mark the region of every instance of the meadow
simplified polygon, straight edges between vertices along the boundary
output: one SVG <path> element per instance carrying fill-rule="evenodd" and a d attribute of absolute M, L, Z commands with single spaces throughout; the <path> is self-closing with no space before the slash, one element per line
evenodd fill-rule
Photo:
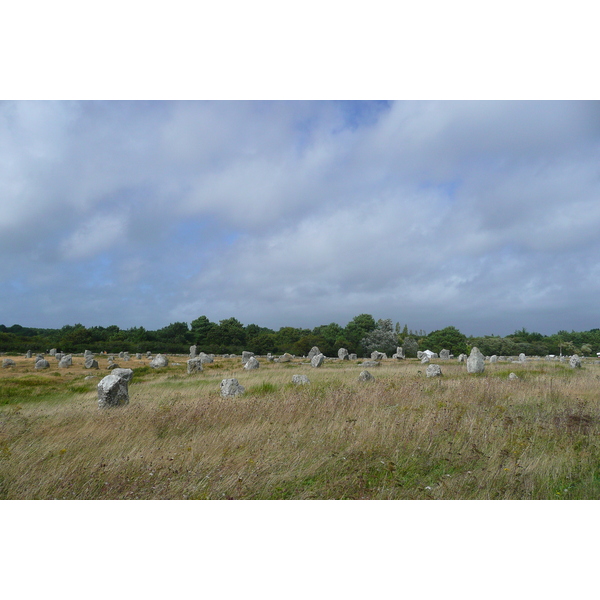
<path fill-rule="evenodd" d="M 82 356 L 73 356 L 73 366 L 62 370 L 51 356 L 49 370 L 34 371 L 34 360 L 14 355 L 16 366 L 0 370 L 0 499 L 521 499 L 600 499 L 600 412 L 599 393 L 600 365 L 589 359 L 581 369 L 570 369 L 569 364 L 542 360 L 487 364 L 483 374 L 469 375 L 463 362 L 434 360 L 442 366 L 442 378 L 426 378 L 424 365 L 415 359 L 382 361 L 381 366 L 368 369 L 377 380 L 359 383 L 360 361 L 327 360 L 321 368 L 312 368 L 307 360 L 298 358 L 289 363 L 270 363 L 260 358 L 260 369 L 245 372 L 240 358 L 218 358 L 194 376 L 186 373 L 186 356 L 169 356 L 169 367 L 150 369 L 147 358 L 117 363 L 134 370 L 128 406 L 99 410 L 96 386 L 106 373 L 106 358 L 98 355 L 99 371 L 85 370 Z M 247 389 L 244 396 L 221 399 L 219 383 L 233 376 Z M 312 383 L 301 387 L 291 383 L 293 374 L 306 374 Z M 507 378 L 514 371 L 520 379 Z"/>

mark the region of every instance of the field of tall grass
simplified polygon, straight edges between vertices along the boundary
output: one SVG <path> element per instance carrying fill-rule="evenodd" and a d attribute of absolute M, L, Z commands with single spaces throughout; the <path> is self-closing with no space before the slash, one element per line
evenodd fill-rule
<path fill-rule="evenodd" d="M 169 367 L 153 370 L 142 359 L 120 364 L 134 369 L 128 406 L 99 410 L 96 385 L 108 372 L 101 356 L 99 372 L 83 369 L 83 357 L 74 357 L 74 366 L 61 370 L 51 357 L 49 370 L 35 372 L 32 359 L 15 357 L 16 366 L 0 370 L 0 499 L 595 499 L 600 498 L 600 366 L 591 361 L 574 370 L 566 363 L 530 360 L 523 364 L 505 363 L 487 364 L 484 374 L 468 375 L 465 365 L 454 360 L 440 361 L 442 378 L 426 378 L 425 367 L 416 360 L 383 360 L 380 367 L 368 369 L 377 380 L 359 383 L 360 362 L 329 360 L 316 370 L 304 358 L 280 364 L 262 360 L 259 370 L 245 372 L 240 359 L 217 358 L 201 374 L 187 375 L 185 357 L 170 356 Z M 235 376 L 247 391 L 242 397 L 220 398 L 220 380 Z M 291 384 L 293 374 L 306 374 L 312 383 L 301 387 Z M 519 380 L 509 380 L 509 372 L 517 373 Z"/>

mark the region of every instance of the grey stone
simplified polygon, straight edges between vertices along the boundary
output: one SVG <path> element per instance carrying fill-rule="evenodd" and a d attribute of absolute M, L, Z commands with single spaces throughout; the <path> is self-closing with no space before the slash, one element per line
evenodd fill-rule
<path fill-rule="evenodd" d="M 55 356 L 57 352 L 57 350 L 56 348 L 52 348 L 52 350 L 51 348 L 48 354 L 51 356 Z"/>
<path fill-rule="evenodd" d="M 120 368 L 118 364 L 113 362 L 109 362 L 107 365 L 107 370 L 112 370 L 118 368 Z"/>
<path fill-rule="evenodd" d="M 421 364 L 426 364 L 430 363 L 430 357 L 425 353 L 423 353 L 421 359 Z"/>
<path fill-rule="evenodd" d="M 301 374 L 297 374 L 292 376 L 292 383 L 296 384 L 297 385 L 302 385 L 309 384 L 310 382 L 309 378 L 305 375 Z"/>
<path fill-rule="evenodd" d="M 26 358 L 28 358 L 28 359 L 32 358 L 32 351 L 30 350 L 28 350 L 26 354 Z"/>
<path fill-rule="evenodd" d="M 384 353 L 377 351 L 373 351 L 371 354 L 371 359 L 374 360 L 381 360 L 388 357 Z"/>
<path fill-rule="evenodd" d="M 404 351 L 402 347 L 398 346 L 396 352 L 393 356 L 393 358 L 395 358 L 399 360 L 404 359 L 405 359 Z"/>
<path fill-rule="evenodd" d="M 124 352 L 123 355 L 123 360 L 126 362 L 130 361 L 130 356 L 128 352 Z"/>
<path fill-rule="evenodd" d="M 306 357 L 310 360 L 312 360 L 313 357 L 321 353 L 318 347 L 317 346 L 313 346 Z"/>
<path fill-rule="evenodd" d="M 431 364 L 427 367 L 426 372 L 426 376 L 429 377 L 437 377 L 442 376 L 442 372 L 440 366 L 436 364 Z"/>
<path fill-rule="evenodd" d="M 104 408 L 122 406 L 129 404 L 128 384 L 131 379 L 133 372 L 129 369 L 115 369 L 114 372 L 106 376 L 99 382 L 97 387 L 98 393 L 98 404 L 99 408 Z M 121 372 L 131 372 L 131 377 L 126 373 Z"/>
<path fill-rule="evenodd" d="M 97 361 L 91 356 L 89 356 L 85 361 L 84 365 L 86 369 L 98 369 L 99 365 Z"/>
<path fill-rule="evenodd" d="M 498 356 L 496 355 L 492 355 L 489 360 L 490 363 L 497 363 L 498 361 Z"/>
<path fill-rule="evenodd" d="M 448 360 L 450 357 L 450 351 L 446 349 L 442 349 L 439 354 L 439 358 L 442 360 Z"/>
<path fill-rule="evenodd" d="M 223 379 L 220 385 L 221 395 L 223 397 L 233 397 L 241 395 L 245 392 L 245 388 L 239 384 L 238 380 L 234 378 L 227 379 Z"/>
<path fill-rule="evenodd" d="M 581 360 L 576 353 L 575 355 L 571 356 L 569 360 L 569 364 L 571 368 L 581 368 Z"/>
<path fill-rule="evenodd" d="M 380 365 L 380 363 L 376 361 L 363 361 L 360 365 L 360 366 L 369 367 L 379 367 Z"/>
<path fill-rule="evenodd" d="M 3 361 L 2 367 L 5 368 L 12 367 L 10 366 L 15 366 L 16 364 L 14 360 L 9 358 L 4 358 Z"/>
<path fill-rule="evenodd" d="M 311 358 L 311 366 L 315 368 L 319 367 L 323 364 L 325 356 L 321 353 L 320 352 L 319 354 L 315 355 Z"/>
<path fill-rule="evenodd" d="M 187 373 L 190 374 L 198 373 L 203 371 L 202 361 L 201 357 L 197 356 L 188 360 L 187 361 Z"/>
<path fill-rule="evenodd" d="M 67 368 L 71 366 L 72 366 L 72 356 L 70 355 L 64 355 L 60 360 L 58 366 L 60 368 Z"/>
<path fill-rule="evenodd" d="M 513 372 L 511 372 L 508 377 L 509 380 L 517 380 L 520 378 Z"/>
<path fill-rule="evenodd" d="M 210 355 L 203 352 L 200 352 L 199 357 L 201 358 L 202 364 L 209 364 L 214 363 L 214 355 Z M 231 358 L 235 357 L 231 354 Z"/>
<path fill-rule="evenodd" d="M 189 355 L 192 359 L 196 357 L 197 355 L 197 347 L 196 345 L 192 345 L 189 349 Z"/>
<path fill-rule="evenodd" d="M 89 356 L 93 356 L 93 353 L 91 351 L 87 350 L 85 350 L 84 353 L 84 359 Z"/>
<path fill-rule="evenodd" d="M 470 373 L 480 373 L 484 372 L 485 367 L 485 363 L 483 355 L 477 347 L 473 347 L 471 351 L 470 355 L 467 360 L 467 371 Z"/>
<path fill-rule="evenodd" d="M 375 377 L 366 370 L 364 370 L 359 374 L 358 379 L 358 380 L 362 382 L 373 381 L 375 380 Z"/>
<path fill-rule="evenodd" d="M 288 353 L 285 353 L 279 357 L 278 362 L 282 363 L 289 362 L 292 360 L 292 355 Z"/>
<path fill-rule="evenodd" d="M 136 358 L 137 360 L 141 360 L 142 358 L 142 354 L 140 353 L 136 353 Z"/>
<path fill-rule="evenodd" d="M 249 359 L 253 357 L 255 353 L 247 351 L 243 351 L 242 354 L 241 360 L 244 365 L 249 361 Z"/>
<path fill-rule="evenodd" d="M 465 362 L 467 358 L 467 355 L 463 353 L 461 353 L 458 358 L 458 362 Z"/>
<path fill-rule="evenodd" d="M 35 362 L 35 369 L 42 369 L 49 368 L 49 362 L 43 358 L 40 359 Z"/>
<path fill-rule="evenodd" d="M 260 364 L 258 360 L 257 360 L 255 356 L 251 356 L 245 364 L 243 369 L 250 370 L 254 370 L 259 368 Z"/>
<path fill-rule="evenodd" d="M 119 368 L 117 367 L 112 371 L 111 375 L 116 375 L 127 381 L 129 383 L 132 379 L 134 374 L 132 369 Z"/>
<path fill-rule="evenodd" d="M 353 353 L 352 352 L 349 356 L 349 360 L 353 360 L 353 361 L 357 360 L 357 354 Z"/>
<path fill-rule="evenodd" d="M 157 354 L 157 356 L 151 361 L 149 366 L 153 368 L 160 368 L 168 366 L 168 360 L 165 356 L 161 354 Z"/>
<path fill-rule="evenodd" d="M 339 348 L 338 353 L 338 358 L 341 360 L 349 360 L 349 354 L 347 349 L 343 348 Z"/>
<path fill-rule="evenodd" d="M 417 351 L 416 358 L 420 360 L 424 355 L 425 354 L 421 351 Z"/>
<path fill-rule="evenodd" d="M 124 352 L 122 351 L 120 352 L 119 353 L 118 358 L 121 359 L 125 358 L 124 357 Z"/>
<path fill-rule="evenodd" d="M 526 355 L 524 353 L 520 353 L 518 358 L 519 362 L 525 362 L 526 360 Z"/>
<path fill-rule="evenodd" d="M 58 352 L 54 354 L 56 361 L 61 362 L 59 361 L 63 358 L 64 354 L 60 352 Z"/>

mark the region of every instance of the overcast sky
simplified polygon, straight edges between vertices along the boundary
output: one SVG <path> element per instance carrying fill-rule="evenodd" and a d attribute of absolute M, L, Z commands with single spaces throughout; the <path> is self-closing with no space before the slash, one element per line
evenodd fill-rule
<path fill-rule="evenodd" d="M 214 322 L 230 317 L 276 329 L 283 326 L 312 327 L 333 322 L 343 325 L 361 312 L 428 331 L 454 325 L 467 335 L 508 334 L 522 327 L 548 334 L 563 329 L 587 330 L 600 325 L 600 103 L 588 101 L 401 101 L 397 102 L 261 101 L 110 102 L 11 101 L 0 104 L 0 324 L 55 328 L 70 324 L 157 328 L 205 315 Z"/>

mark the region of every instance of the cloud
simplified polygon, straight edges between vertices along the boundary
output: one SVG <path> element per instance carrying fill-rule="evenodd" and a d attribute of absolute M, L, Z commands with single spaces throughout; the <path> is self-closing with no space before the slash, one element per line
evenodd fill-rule
<path fill-rule="evenodd" d="M 0 105 L 0 248 L 5 259 L 0 266 L 7 320 L 46 327 L 77 319 L 90 324 L 156 327 L 205 314 L 214 320 L 231 316 L 271 327 L 343 322 L 363 312 L 408 323 L 413 328 L 432 329 L 454 324 L 472 334 L 491 326 L 506 333 L 520 327 L 595 327 L 600 217 L 600 111 L 598 102 L 405 102 L 383 103 L 286 102 L 15 102 Z M 568 308 L 571 293 L 577 298 L 577 314 Z"/>

